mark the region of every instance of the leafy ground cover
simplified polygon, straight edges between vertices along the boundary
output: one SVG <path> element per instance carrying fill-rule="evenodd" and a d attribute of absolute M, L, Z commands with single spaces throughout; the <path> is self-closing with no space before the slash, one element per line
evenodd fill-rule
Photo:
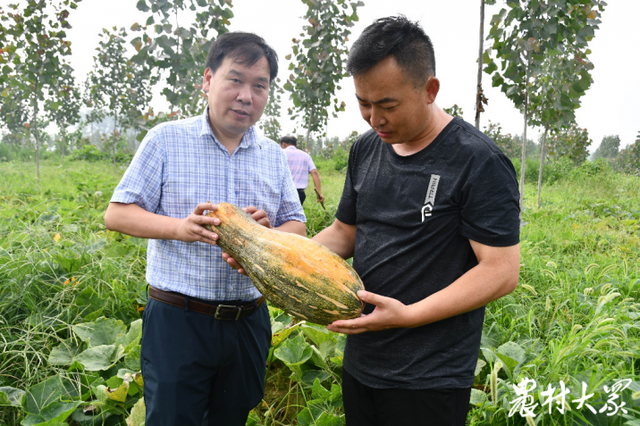
<path fill-rule="evenodd" d="M 102 218 L 112 192 L 124 169 L 114 171 L 111 163 L 66 162 L 64 166 L 54 158 L 43 162 L 40 187 L 36 186 L 32 164 L 17 162 L 0 163 L 0 425 L 140 425 L 144 418 L 143 379 L 139 373 L 140 317 L 146 301 L 144 274 L 146 241 L 107 231 Z M 568 171 L 543 188 L 543 204 L 537 209 L 534 185 L 526 186 L 520 286 L 511 294 L 488 306 L 468 423 L 472 425 L 570 425 L 640 425 L 640 179 L 611 172 L 606 166 L 589 164 Z M 267 388 L 263 402 L 250 414 L 249 425 L 344 425 L 340 381 L 345 338 L 313 324 L 298 322 L 278 309 L 270 308 L 273 337 L 267 372 Z M 318 160 L 326 211 L 316 202 L 311 192 L 305 205 L 310 236 L 332 223 L 344 180 L 344 167 L 335 160 Z"/>

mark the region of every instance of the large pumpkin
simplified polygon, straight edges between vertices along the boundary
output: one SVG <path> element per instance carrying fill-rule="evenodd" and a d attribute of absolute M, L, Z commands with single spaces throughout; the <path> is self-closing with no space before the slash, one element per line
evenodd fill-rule
<path fill-rule="evenodd" d="M 260 292 L 275 306 L 297 317 L 316 323 L 325 325 L 339 319 L 348 319 L 360 316 L 364 305 L 357 295 L 357 291 L 364 289 L 362 282 L 353 268 L 339 256 L 313 240 L 294 234 L 267 228 L 259 224 L 240 208 L 230 203 L 218 203 L 218 210 L 208 212 L 207 216 L 220 218 L 221 224 L 210 229 L 219 235 L 218 244 L 221 249 L 230 254 L 242 267 Z"/>

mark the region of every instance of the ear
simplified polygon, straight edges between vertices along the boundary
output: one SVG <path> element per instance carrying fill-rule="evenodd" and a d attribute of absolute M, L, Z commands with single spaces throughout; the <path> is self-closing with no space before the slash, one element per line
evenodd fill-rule
<path fill-rule="evenodd" d="M 439 80 L 434 76 L 430 76 L 424 86 L 425 92 L 426 90 L 427 102 L 430 104 L 434 103 L 436 98 L 439 91 L 440 85 Z"/>
<path fill-rule="evenodd" d="M 213 74 L 210 68 L 206 68 L 204 73 L 202 89 L 206 92 L 208 92 L 213 78 Z"/>

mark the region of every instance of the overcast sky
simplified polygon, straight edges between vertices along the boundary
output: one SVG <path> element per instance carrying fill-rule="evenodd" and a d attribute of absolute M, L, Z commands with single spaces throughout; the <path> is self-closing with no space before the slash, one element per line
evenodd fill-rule
<path fill-rule="evenodd" d="M 582 106 L 577 112 L 577 125 L 587 128 L 593 142 L 590 148 L 592 153 L 606 135 L 619 135 L 622 148 L 634 142 L 640 129 L 640 88 L 638 47 L 640 39 L 636 26 L 640 11 L 640 0 L 611 0 L 603 14 L 602 23 L 590 45 L 592 52 L 590 58 L 595 65 L 592 75 L 594 82 L 582 101 Z M 436 103 L 445 108 L 457 104 L 464 110 L 464 119 L 473 124 L 475 115 L 474 107 L 477 76 L 477 59 L 479 43 L 479 0 L 364 0 L 365 6 L 358 9 L 360 21 L 353 27 L 348 47 L 366 26 L 378 18 L 402 13 L 414 21 L 419 21 L 433 42 L 436 55 L 437 75 L 442 84 Z M 280 58 L 279 77 L 283 80 L 289 77 L 287 55 L 291 52 L 292 38 L 298 37 L 304 24 L 302 17 L 307 9 L 300 0 L 233 0 L 233 13 L 230 29 L 253 32 L 263 37 L 277 52 Z M 73 29 L 68 31 L 73 51 L 71 62 L 76 71 L 76 78 L 83 80 L 91 68 L 101 29 L 106 27 L 123 26 L 128 29 L 135 22 L 144 23 L 147 17 L 136 9 L 137 0 L 83 0 L 69 18 Z M 523 117 L 508 98 L 497 88 L 492 88 L 490 76 L 483 74 L 483 87 L 489 103 L 481 119 L 481 129 L 489 122 L 499 123 L 506 133 L 523 134 Z M 345 137 L 354 130 L 362 133 L 369 128 L 359 115 L 352 79 L 348 78 L 341 83 L 342 89 L 337 95 L 340 101 L 346 101 L 346 111 L 330 119 L 327 130 L 329 136 Z M 304 134 L 303 126 L 288 119 L 285 112 L 291 103 L 286 92 L 283 98 L 281 123 L 284 133 Z M 486 7 L 485 34 L 491 16 L 501 8 L 503 1 L 498 0 L 496 5 Z M 528 128 L 528 138 L 537 140 L 540 129 Z M 162 107 L 162 102 L 156 101 L 156 107 Z"/>

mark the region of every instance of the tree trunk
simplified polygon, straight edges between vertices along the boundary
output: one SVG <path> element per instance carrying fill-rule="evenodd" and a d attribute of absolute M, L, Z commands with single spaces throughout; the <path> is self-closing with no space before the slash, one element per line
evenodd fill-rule
<path fill-rule="evenodd" d="M 114 123 L 112 139 L 113 149 L 113 161 L 114 171 L 117 171 L 116 163 L 117 143 L 116 137 L 117 127 L 117 120 L 118 116 L 116 110 L 114 118 Z"/>
<path fill-rule="evenodd" d="M 545 154 L 546 139 L 547 137 L 548 129 L 549 128 L 545 127 L 545 131 L 544 133 L 540 151 L 540 162 L 538 182 L 538 196 L 537 205 L 539 209 L 541 202 L 541 191 L 542 181 L 543 169 Z"/>
<path fill-rule="evenodd" d="M 313 124 L 314 116 L 314 109 L 312 108 L 310 112 L 308 124 L 307 129 L 306 139 L 307 149 L 310 149 L 311 145 L 310 144 L 310 137 L 311 129 Z"/>
<path fill-rule="evenodd" d="M 524 111 L 524 126 L 522 146 L 521 168 L 520 179 L 520 198 L 519 202 L 520 206 L 520 219 L 522 219 L 523 213 L 524 186 L 525 182 L 526 155 L 527 134 L 528 114 L 528 70 L 527 73 L 525 90 Z"/>
<path fill-rule="evenodd" d="M 65 129 L 61 129 L 60 134 L 62 135 L 61 148 L 62 166 L 64 167 L 65 152 L 66 144 L 66 131 Z"/>
<path fill-rule="evenodd" d="M 484 18 L 485 0 L 481 0 L 480 20 L 479 41 L 478 71 L 477 76 L 476 110 L 475 122 L 475 126 L 478 130 L 480 127 L 480 114 L 483 110 L 482 105 L 484 95 L 482 89 L 482 76 L 483 54 L 484 25 Z"/>
<path fill-rule="evenodd" d="M 38 188 L 40 181 L 39 167 L 40 153 L 40 147 L 38 127 L 38 112 L 39 114 L 38 105 L 38 100 L 37 96 L 39 87 L 38 81 L 36 80 L 35 84 L 33 108 L 34 112 L 33 121 L 33 125 L 34 135 L 36 142 L 36 172 L 37 182 Z"/>

